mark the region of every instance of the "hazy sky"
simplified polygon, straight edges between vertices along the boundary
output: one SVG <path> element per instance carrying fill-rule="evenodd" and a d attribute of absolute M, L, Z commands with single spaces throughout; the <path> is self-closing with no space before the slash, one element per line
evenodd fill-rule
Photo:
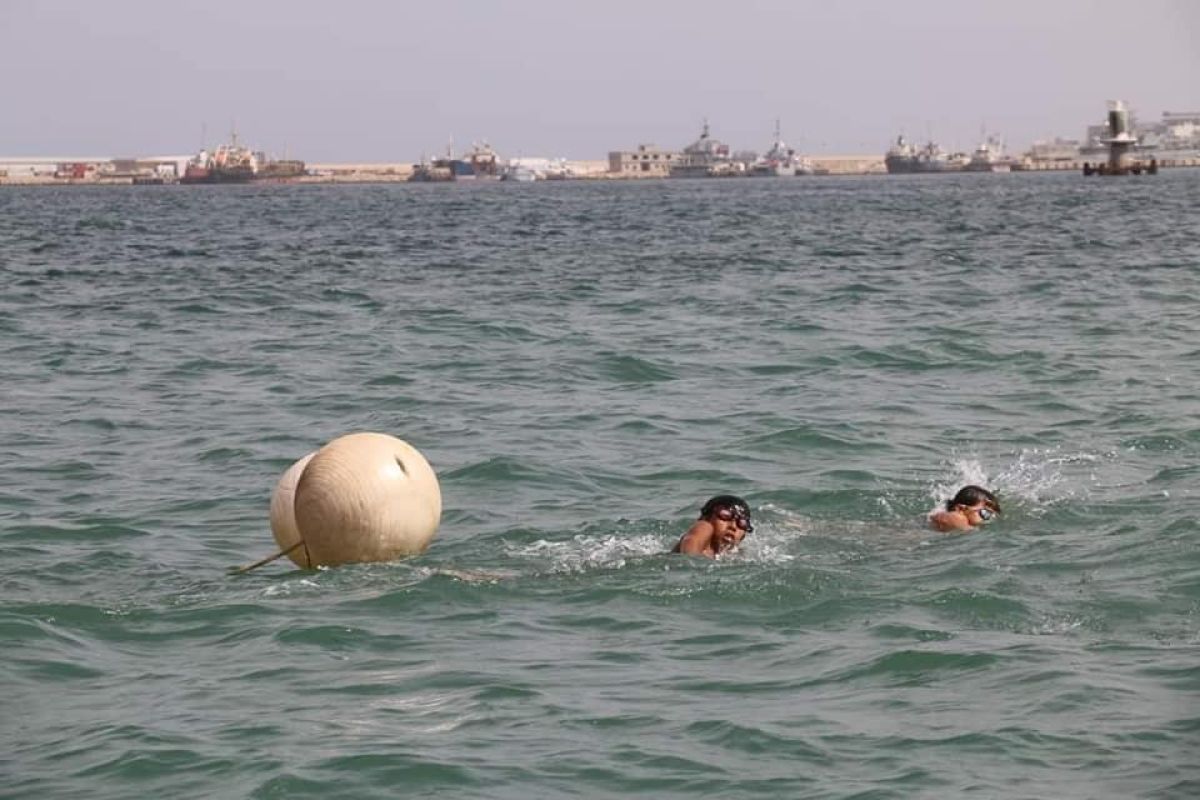
<path fill-rule="evenodd" d="M 671 2 L 651 0 L 329 0 L 0 0 L 0 156 L 183 154 L 225 140 L 233 124 L 246 145 L 311 161 L 407 161 L 486 139 L 503 155 L 597 158 L 644 142 L 679 149 L 694 139 L 706 117 L 714 135 L 738 149 L 767 150 L 777 117 L 789 144 L 812 153 L 882 153 L 898 133 L 969 151 L 985 126 L 1018 151 L 1037 138 L 1081 137 L 1085 125 L 1102 120 L 1108 99 L 1122 98 L 1143 118 L 1157 119 L 1163 110 L 1200 111 L 1200 2 L 1177 0 L 846 1 L 754 0 Z"/>

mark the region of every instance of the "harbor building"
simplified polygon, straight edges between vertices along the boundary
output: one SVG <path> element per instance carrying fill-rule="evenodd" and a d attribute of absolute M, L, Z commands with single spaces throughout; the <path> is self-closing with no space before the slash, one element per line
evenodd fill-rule
<path fill-rule="evenodd" d="M 814 155 L 806 157 L 812 164 L 814 175 L 846 175 L 883 174 L 887 173 L 884 156 L 872 154 L 844 154 L 840 155 Z"/>
<path fill-rule="evenodd" d="M 1140 149 L 1154 149 L 1166 151 L 1200 151 L 1200 112 L 1166 112 L 1162 113 L 1161 119 L 1156 122 L 1144 122 L 1136 118 L 1132 113 L 1128 113 L 1128 133 L 1137 140 L 1136 146 Z M 1090 153 L 1107 152 L 1106 141 L 1113 133 L 1110 120 L 1087 126 L 1082 151 Z"/>
<path fill-rule="evenodd" d="M 1200 112 L 1163 112 L 1161 121 L 1143 126 L 1139 131 L 1143 144 L 1170 151 L 1200 151 Z"/>
<path fill-rule="evenodd" d="M 609 151 L 608 170 L 610 174 L 619 174 L 631 177 L 665 177 L 669 175 L 671 164 L 681 156 L 678 152 L 662 150 L 652 144 L 639 144 L 635 151 Z"/>
<path fill-rule="evenodd" d="M 307 173 L 317 182 L 378 182 L 407 181 L 413 173 L 414 165 L 410 163 L 315 163 L 307 166 Z"/>
<path fill-rule="evenodd" d="M 182 166 L 189 157 L 168 155 L 136 158 L 116 158 L 109 156 L 0 157 L 0 182 L 9 184 L 70 183 L 128 183 L 137 178 L 153 179 L 157 182 L 171 181 L 182 173 Z"/>
<path fill-rule="evenodd" d="M 112 156 L 46 156 L 44 157 L 0 157 L 0 177 L 14 180 L 58 177 L 68 173 L 94 174 L 112 161 Z"/>
<path fill-rule="evenodd" d="M 1031 146 L 1027 154 L 1027 158 L 1035 162 L 1044 162 L 1048 163 L 1061 162 L 1074 162 L 1078 160 L 1082 145 L 1080 140 L 1057 137 L 1051 140 L 1043 140 L 1035 141 Z"/>

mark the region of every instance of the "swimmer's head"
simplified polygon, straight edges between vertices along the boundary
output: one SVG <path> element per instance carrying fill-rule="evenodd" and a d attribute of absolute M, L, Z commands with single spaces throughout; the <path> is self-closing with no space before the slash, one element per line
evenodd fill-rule
<path fill-rule="evenodd" d="M 729 515 L 729 519 L 733 521 L 748 534 L 753 531 L 750 509 L 746 501 L 739 497 L 731 495 L 719 495 L 708 500 L 701 509 L 700 518 L 705 520 L 714 514 Z"/>
<path fill-rule="evenodd" d="M 1001 512 L 998 500 L 995 494 L 981 487 L 974 485 L 969 485 L 961 488 L 955 496 L 946 502 L 946 511 L 952 511 L 959 507 L 969 508 L 978 506 L 982 506 L 997 514 Z"/>

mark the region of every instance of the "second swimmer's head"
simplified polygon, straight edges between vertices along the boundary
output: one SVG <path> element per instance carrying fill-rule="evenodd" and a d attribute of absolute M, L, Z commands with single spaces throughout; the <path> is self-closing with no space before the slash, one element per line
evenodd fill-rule
<path fill-rule="evenodd" d="M 957 508 L 968 508 L 983 507 L 997 514 L 1001 511 L 997 496 L 992 492 L 976 485 L 968 485 L 961 488 L 954 497 L 946 501 L 946 511 L 953 511 Z"/>

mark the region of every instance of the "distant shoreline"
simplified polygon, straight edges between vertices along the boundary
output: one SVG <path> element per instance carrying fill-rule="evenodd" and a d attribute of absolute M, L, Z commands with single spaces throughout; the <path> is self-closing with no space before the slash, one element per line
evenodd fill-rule
<path fill-rule="evenodd" d="M 792 177 L 763 178 L 740 175 L 719 177 L 675 178 L 658 175 L 642 175 L 594 170 L 585 171 L 561 180 L 570 181 L 722 181 L 765 180 L 804 181 L 826 177 L 861 176 L 908 177 L 903 175 L 888 175 L 881 156 L 837 156 L 813 159 L 818 168 L 818 174 Z M 310 167 L 310 174 L 292 177 L 272 178 L 256 178 L 244 183 L 224 184 L 245 186 L 280 185 L 396 184 L 410 182 L 415 164 L 317 164 Z M 177 178 L 127 174 L 115 175 L 100 174 L 87 177 L 60 177 L 45 174 L 11 176 L 0 174 L 0 186 L 85 186 L 182 185 Z M 1085 160 L 1029 161 L 1013 168 L 1012 173 L 1082 172 Z M 1200 168 L 1200 157 L 1159 160 L 1159 168 Z M 466 183 L 491 183 L 500 181 L 492 177 L 461 182 Z M 940 174 L 961 174 L 960 170 Z"/>

